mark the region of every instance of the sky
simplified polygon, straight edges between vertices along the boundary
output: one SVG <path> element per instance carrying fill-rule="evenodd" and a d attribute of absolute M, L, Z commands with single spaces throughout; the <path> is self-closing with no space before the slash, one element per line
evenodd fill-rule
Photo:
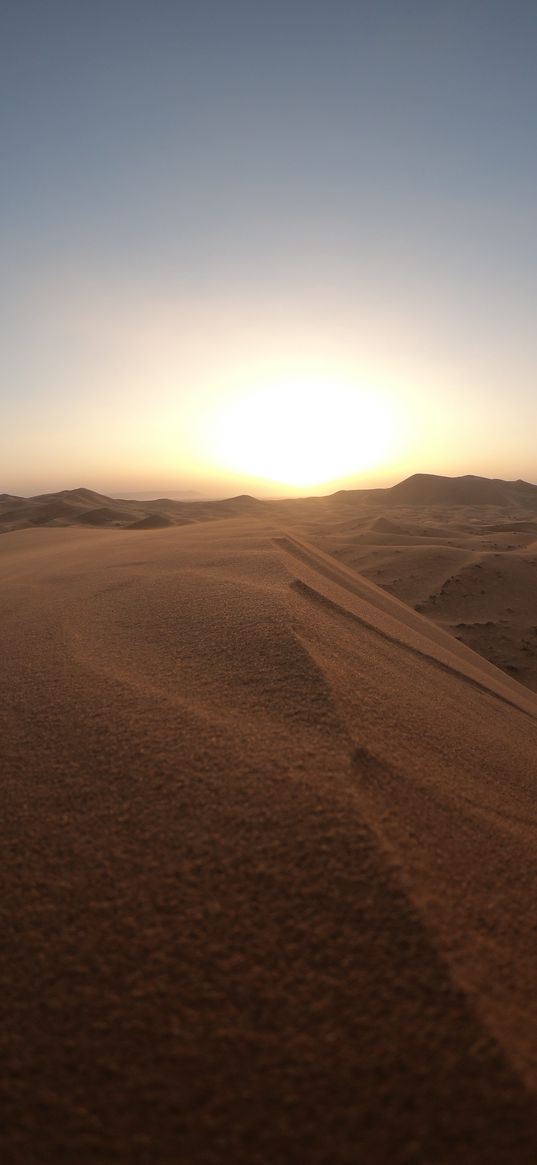
<path fill-rule="evenodd" d="M 537 481 L 537 148 L 537 4 L 515 0 L 375 0 L 264 0 L 93 0 L 92 5 L 65 0 L 3 0 L 0 17 L 0 299 L 0 491 L 24 494 L 84 486 L 111 493 L 223 496 L 242 491 L 272 496 L 391 483 L 414 472 L 472 473 Z"/>

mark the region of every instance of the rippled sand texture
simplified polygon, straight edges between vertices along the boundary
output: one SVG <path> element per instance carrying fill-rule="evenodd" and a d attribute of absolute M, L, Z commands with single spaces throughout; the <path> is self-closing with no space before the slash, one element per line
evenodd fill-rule
<path fill-rule="evenodd" d="M 362 1165 L 530 1164 L 537 1160 L 537 991 L 536 868 L 537 696 L 427 619 L 313 543 L 297 514 L 289 524 L 247 516 L 160 529 L 29 528 L 5 533 L 0 540 L 0 729 L 4 814 L 1 1027 L 4 1109 L 0 1135 L 1 1161 L 18 1165 Z"/>

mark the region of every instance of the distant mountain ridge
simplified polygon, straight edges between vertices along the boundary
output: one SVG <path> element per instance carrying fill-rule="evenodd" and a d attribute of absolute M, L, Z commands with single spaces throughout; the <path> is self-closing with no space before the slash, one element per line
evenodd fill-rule
<path fill-rule="evenodd" d="M 392 498 L 402 503 L 418 505 L 443 503 L 455 505 L 493 505 L 500 506 L 524 503 L 524 499 L 533 499 L 537 505 L 537 487 L 523 481 L 510 482 L 499 479 L 490 479 L 472 475 L 466 475 L 454 478 L 428 474 L 415 474 L 391 488 L 390 493 Z"/>
<path fill-rule="evenodd" d="M 504 509 L 537 511 L 537 486 L 522 480 L 507 481 L 470 475 L 455 477 L 417 473 L 391 487 L 371 489 L 341 490 L 327 496 L 276 500 L 257 499 L 246 494 L 215 501 L 181 501 L 165 498 L 138 500 L 111 497 L 83 487 L 25 498 L 5 493 L 0 494 L 0 532 L 33 527 L 83 526 L 142 529 L 156 529 L 170 526 L 250 515 L 283 517 L 308 510 L 313 516 L 316 511 L 326 513 L 326 507 L 348 514 L 350 507 L 381 504 L 390 507 L 456 506 L 490 506 Z"/>
<path fill-rule="evenodd" d="M 508 481 L 501 479 L 491 479 L 474 475 L 466 475 L 455 477 L 421 473 L 416 473 L 391 487 L 368 490 L 341 490 L 336 496 L 346 497 L 367 495 L 371 501 L 377 500 L 385 504 L 408 506 L 452 505 L 477 506 L 485 505 L 506 507 L 520 506 L 533 509 L 537 508 L 537 486 L 522 480 Z"/>

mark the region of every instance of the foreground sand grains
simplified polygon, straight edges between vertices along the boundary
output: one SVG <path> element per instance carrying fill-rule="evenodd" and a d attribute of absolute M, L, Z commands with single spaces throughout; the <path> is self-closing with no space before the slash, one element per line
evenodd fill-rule
<path fill-rule="evenodd" d="M 537 698 L 406 606 L 297 535 L 247 518 L 140 532 L 80 529 L 20 530 L 0 538 L 0 726 L 2 746 L 3 856 L 2 1055 L 4 1070 L 0 1143 L 2 1161 L 16 1165 L 117 1165 L 266 1165 L 303 1163 L 533 1163 L 537 1157 L 537 935 L 531 912 L 537 889 L 535 837 Z"/>

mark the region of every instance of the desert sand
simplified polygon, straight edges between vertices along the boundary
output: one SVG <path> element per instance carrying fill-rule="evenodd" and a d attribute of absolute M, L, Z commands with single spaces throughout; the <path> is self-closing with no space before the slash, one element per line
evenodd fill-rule
<path fill-rule="evenodd" d="M 240 498 L 194 510 L 125 503 L 130 529 L 118 518 L 81 521 L 80 513 L 109 507 L 111 498 L 55 496 L 40 502 L 4 498 L 0 555 L 0 730 L 4 800 L 2 1016 L 3 1103 L 0 1154 L 5 1165 L 353 1165 L 526 1164 L 537 1160 L 537 857 L 537 694 L 482 655 L 507 607 L 523 622 L 531 609 L 537 556 L 537 488 L 493 483 L 493 498 L 472 479 L 467 491 L 412 492 L 266 504 Z"/>
<path fill-rule="evenodd" d="M 154 529 L 242 516 L 256 516 L 294 530 L 401 599 L 524 684 L 537 692 L 537 486 L 523 481 L 508 482 L 472 476 L 454 478 L 417 474 L 391 488 L 339 491 L 331 496 L 271 501 L 243 495 L 219 501 L 183 501 L 161 498 L 151 501 L 116 499 L 82 488 L 28 498 L 0 495 L 0 534 L 14 529 L 76 525 L 98 528 Z"/>

